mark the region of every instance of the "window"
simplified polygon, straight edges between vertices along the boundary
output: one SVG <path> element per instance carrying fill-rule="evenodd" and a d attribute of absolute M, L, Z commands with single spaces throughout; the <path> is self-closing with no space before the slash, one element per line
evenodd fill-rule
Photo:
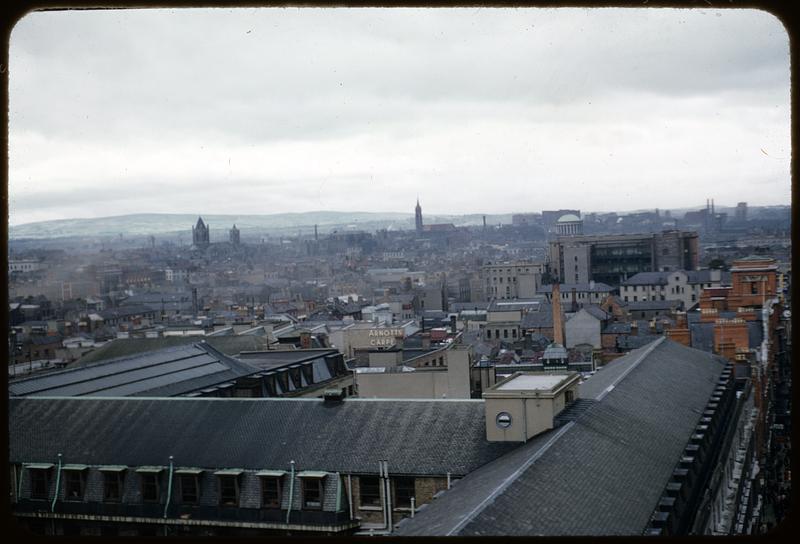
<path fill-rule="evenodd" d="M 223 506 L 238 506 L 239 500 L 239 489 L 238 476 L 230 475 L 221 475 L 219 478 L 219 504 Z"/>
<path fill-rule="evenodd" d="M 31 499 L 47 499 L 49 494 L 49 469 L 29 469 L 29 472 L 31 480 Z"/>
<path fill-rule="evenodd" d="M 158 473 L 141 473 L 142 497 L 143 502 L 159 502 L 160 494 L 158 478 Z"/>
<path fill-rule="evenodd" d="M 83 501 L 85 484 L 84 471 L 82 470 L 64 470 L 65 496 L 65 500 L 74 501 Z"/>
<path fill-rule="evenodd" d="M 380 479 L 375 476 L 359 476 L 360 500 L 360 506 L 381 506 Z"/>
<path fill-rule="evenodd" d="M 415 479 L 412 477 L 393 477 L 394 489 L 394 505 L 399 508 L 411 508 L 411 498 L 415 497 Z"/>
<path fill-rule="evenodd" d="M 512 329 L 512 337 L 515 338 L 517 337 L 516 329 Z"/>
<path fill-rule="evenodd" d="M 262 477 L 262 508 L 280 508 L 281 504 L 281 480 L 277 477 Z"/>
<path fill-rule="evenodd" d="M 303 507 L 309 509 L 321 509 L 322 505 L 322 490 L 323 486 L 322 479 L 316 478 L 302 478 L 303 502 Z"/>
<path fill-rule="evenodd" d="M 508 337 L 508 329 L 503 329 L 503 337 L 507 339 Z"/>
<path fill-rule="evenodd" d="M 181 502 L 191 504 L 198 502 L 199 494 L 199 488 L 197 476 L 192 474 L 179 474 L 179 480 L 181 495 Z"/>
<path fill-rule="evenodd" d="M 104 486 L 104 501 L 109 502 L 119 502 L 121 498 L 123 486 L 123 472 L 103 472 Z"/>

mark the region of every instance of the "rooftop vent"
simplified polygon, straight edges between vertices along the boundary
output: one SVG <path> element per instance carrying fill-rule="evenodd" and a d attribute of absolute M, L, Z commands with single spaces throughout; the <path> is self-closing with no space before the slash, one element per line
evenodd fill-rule
<path fill-rule="evenodd" d="M 324 391 L 323 397 L 323 401 L 325 405 L 336 405 L 342 403 L 344 400 L 344 395 L 342 391 L 338 389 L 329 389 Z"/>

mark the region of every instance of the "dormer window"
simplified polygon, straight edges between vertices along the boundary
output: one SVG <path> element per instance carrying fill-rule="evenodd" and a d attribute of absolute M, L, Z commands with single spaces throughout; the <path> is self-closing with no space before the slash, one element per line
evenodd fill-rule
<path fill-rule="evenodd" d="M 316 471 L 303 471 L 298 474 L 302 482 L 302 503 L 304 509 L 318 510 L 322 510 L 323 490 L 323 482 L 328 473 Z"/>
<path fill-rule="evenodd" d="M 148 503 L 156 503 L 160 501 L 160 493 L 159 476 L 163 468 L 161 467 L 141 467 L 135 470 L 140 476 L 142 501 Z"/>
<path fill-rule="evenodd" d="M 202 472 L 201 469 L 182 469 L 174 471 L 178 478 L 181 502 L 185 504 L 196 504 L 199 502 L 200 492 L 200 488 L 199 477 Z"/>
<path fill-rule="evenodd" d="M 222 506 L 238 506 L 240 490 L 239 479 L 243 471 L 234 469 L 228 470 L 221 470 L 214 473 L 218 478 L 219 484 L 219 504 Z"/>
<path fill-rule="evenodd" d="M 53 466 L 52 464 L 37 464 L 35 465 L 27 465 L 28 471 L 31 481 L 30 487 L 31 489 L 31 499 L 45 500 L 49 498 L 50 478 L 50 473 Z"/>
<path fill-rule="evenodd" d="M 87 467 L 84 465 L 66 465 L 61 469 L 63 470 L 64 490 L 64 498 L 68 501 L 84 501 L 86 474 Z"/>
<path fill-rule="evenodd" d="M 124 477 L 126 467 L 122 466 L 107 466 L 99 469 L 103 476 L 103 500 L 107 502 L 120 502 L 122 497 Z"/>

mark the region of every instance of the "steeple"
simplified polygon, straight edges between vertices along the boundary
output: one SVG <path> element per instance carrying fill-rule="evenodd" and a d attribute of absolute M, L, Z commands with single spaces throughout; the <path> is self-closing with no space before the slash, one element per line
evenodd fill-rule
<path fill-rule="evenodd" d="M 417 201 L 415 209 L 415 227 L 417 232 L 420 233 L 423 229 L 422 210 L 419 201 L 419 197 L 417 197 Z"/>
<path fill-rule="evenodd" d="M 192 227 L 192 237 L 194 246 L 201 249 L 207 247 L 210 243 L 210 229 L 203 221 L 201 217 L 198 217 L 197 225 Z"/>

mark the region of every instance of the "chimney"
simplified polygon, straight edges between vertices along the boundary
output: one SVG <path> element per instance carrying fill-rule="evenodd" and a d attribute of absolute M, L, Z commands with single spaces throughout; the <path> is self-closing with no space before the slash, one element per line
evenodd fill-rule
<path fill-rule="evenodd" d="M 311 333 L 308 331 L 301 331 L 299 337 L 300 335 L 300 345 L 301 349 L 311 349 Z"/>
<path fill-rule="evenodd" d="M 454 336 L 457 332 L 457 319 L 455 314 L 454 314 L 450 316 L 451 327 L 452 333 Z"/>
<path fill-rule="evenodd" d="M 421 343 L 421 348 L 426 349 L 430 348 L 431 339 L 430 337 L 430 333 L 422 333 L 421 338 L 422 342 Z"/>
<path fill-rule="evenodd" d="M 553 320 L 554 342 L 561 345 L 565 345 L 562 315 L 560 287 L 559 283 L 554 283 L 552 289 L 552 308 Z"/>
<path fill-rule="evenodd" d="M 577 300 L 576 289 L 574 286 L 571 290 L 571 308 L 572 312 L 576 312 L 578 308 Z"/>
<path fill-rule="evenodd" d="M 638 324 L 635 320 L 631 322 L 630 327 L 630 335 L 633 336 L 637 336 L 638 334 Z"/>

